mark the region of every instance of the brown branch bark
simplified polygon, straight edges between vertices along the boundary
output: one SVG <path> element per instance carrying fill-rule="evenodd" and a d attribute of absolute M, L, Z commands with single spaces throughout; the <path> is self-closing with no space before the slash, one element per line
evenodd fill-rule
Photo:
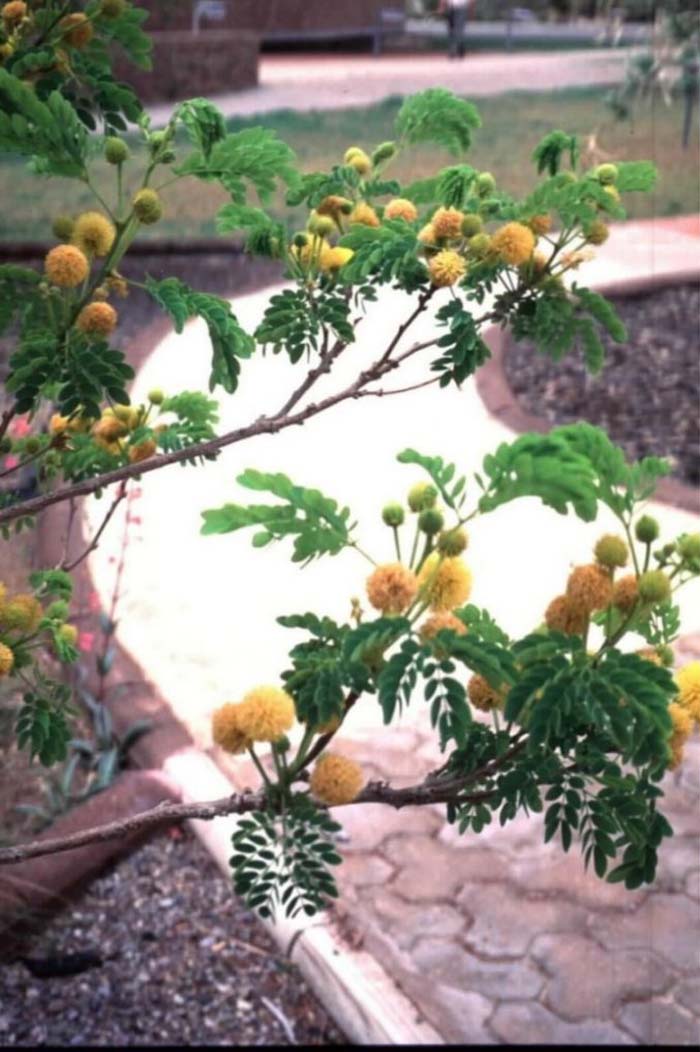
<path fill-rule="evenodd" d="M 168 823 L 191 819 L 211 820 L 217 817 L 263 809 L 266 805 L 266 794 L 261 791 L 247 791 L 209 802 L 180 804 L 161 803 L 149 811 L 61 838 L 51 838 L 0 849 L 0 866 L 10 865 L 29 859 L 68 851 L 93 843 L 113 839 Z M 351 803 L 369 803 L 382 804 L 399 809 L 409 806 L 420 806 L 451 801 L 466 803 L 486 799 L 493 794 L 488 791 L 467 795 L 461 793 L 465 779 L 459 788 L 439 783 L 425 783 L 400 789 L 396 789 L 383 782 L 370 782 Z"/>
<path fill-rule="evenodd" d="M 433 342 L 416 344 L 395 359 L 384 356 L 360 374 L 354 382 L 344 389 L 294 413 L 283 416 L 261 417 L 252 423 L 211 440 L 205 441 L 134 464 L 125 465 L 112 471 L 30 499 L 0 510 L 0 525 L 18 518 L 37 514 L 50 506 L 70 499 L 88 495 L 99 489 L 196 457 L 210 457 L 226 447 L 259 435 L 276 433 L 291 426 L 302 425 L 309 419 L 346 400 L 366 397 L 369 393 L 365 388 L 400 365 L 404 361 Z"/>

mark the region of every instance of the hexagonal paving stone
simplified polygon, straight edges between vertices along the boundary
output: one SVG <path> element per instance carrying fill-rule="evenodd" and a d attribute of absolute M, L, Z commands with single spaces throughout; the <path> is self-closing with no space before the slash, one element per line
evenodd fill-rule
<path fill-rule="evenodd" d="M 434 839 L 423 837 L 394 837 L 384 845 L 385 857 L 400 869 L 392 884 L 390 889 L 410 901 L 426 901 L 437 898 L 450 899 L 462 885 L 471 881 L 497 880 L 506 876 L 507 870 L 506 862 L 496 853 L 477 849 L 465 851 L 456 851 Z"/>
<path fill-rule="evenodd" d="M 682 970 L 696 970 L 700 962 L 700 917 L 697 904 L 684 895 L 652 893 L 635 913 L 625 914 L 620 913 L 593 915 L 589 923 L 589 931 L 598 942 L 610 949 L 629 949 L 638 948 L 652 950 L 664 957 L 674 968 Z"/>
<path fill-rule="evenodd" d="M 673 992 L 675 1000 L 684 1007 L 695 1015 L 700 1017 L 700 975 L 680 981 Z"/>
<path fill-rule="evenodd" d="M 345 857 L 342 864 L 336 872 L 340 881 L 363 887 L 369 885 L 383 885 L 389 880 L 393 872 L 393 867 L 380 857 L 375 855 L 361 854 L 352 854 Z"/>
<path fill-rule="evenodd" d="M 618 1003 L 626 999 L 665 992 L 672 983 L 676 975 L 658 957 L 644 950 L 606 951 L 587 937 L 567 934 L 563 935 L 544 935 L 537 938 L 530 948 L 530 954 L 551 977 L 547 985 L 545 1004 L 563 1018 L 574 1021 L 592 1017 L 607 1019 Z"/>
<path fill-rule="evenodd" d="M 652 1001 L 631 1003 L 626 1006 L 619 1015 L 619 1022 L 642 1043 L 652 1045 L 690 1045 L 697 1046 L 700 1042 L 700 1022 L 674 1004 Z"/>
<path fill-rule="evenodd" d="M 482 1044 L 493 1043 L 493 1037 L 485 1026 L 494 1008 L 489 1000 L 475 992 L 462 991 L 452 987 L 426 981 L 426 977 L 422 975 L 408 975 L 402 971 L 400 978 L 401 987 L 408 996 L 412 998 L 430 1023 L 437 1028 L 447 1044 Z"/>
<path fill-rule="evenodd" d="M 700 864 L 700 839 L 695 836 L 687 836 L 675 835 L 672 839 L 662 845 L 660 850 L 656 877 L 653 886 L 655 890 L 672 891 L 684 891 L 685 876 Z"/>
<path fill-rule="evenodd" d="M 424 938 L 418 941 L 411 953 L 412 959 L 430 981 L 476 992 L 495 1000 L 516 1000 L 536 998 L 544 985 L 545 978 L 532 963 L 526 959 L 507 963 L 483 961 L 450 939 Z"/>
<path fill-rule="evenodd" d="M 425 936 L 450 938 L 459 934 L 466 926 L 466 920 L 456 908 L 440 903 L 410 904 L 385 889 L 371 889 L 363 898 L 363 905 L 373 913 L 382 931 L 393 939 L 401 949 L 407 949 L 418 939 Z"/>
<path fill-rule="evenodd" d="M 418 807 L 409 807 L 398 810 L 385 805 L 366 805 L 360 804 L 344 807 L 336 812 L 335 816 L 342 826 L 349 839 L 343 843 L 343 852 L 371 852 L 377 850 L 383 842 L 390 837 L 403 836 L 409 837 L 425 835 L 437 831 L 441 824 L 441 820 L 431 809 Z"/>
<path fill-rule="evenodd" d="M 593 910 L 604 908 L 614 908 L 628 911 L 637 908 L 648 895 L 648 890 L 629 891 L 619 884 L 610 884 L 597 877 L 591 867 L 587 872 L 579 852 L 562 854 L 560 847 L 557 856 L 550 861 L 536 855 L 514 860 L 510 870 L 511 880 L 524 890 L 541 892 L 564 898 Z"/>
<path fill-rule="evenodd" d="M 484 886 L 472 885 L 463 889 L 458 898 L 458 904 L 466 909 L 474 918 L 474 922 L 464 940 L 466 945 L 478 953 L 486 956 L 515 957 L 525 954 L 532 940 L 543 932 L 583 932 L 587 913 L 580 907 L 561 901 L 522 895 L 512 888 L 492 884 Z"/>
<path fill-rule="evenodd" d="M 632 1039 L 612 1023 L 592 1020 L 576 1023 L 564 1021 L 536 1002 L 499 1004 L 489 1024 L 490 1029 L 505 1043 L 516 1044 L 606 1045 L 631 1044 Z"/>

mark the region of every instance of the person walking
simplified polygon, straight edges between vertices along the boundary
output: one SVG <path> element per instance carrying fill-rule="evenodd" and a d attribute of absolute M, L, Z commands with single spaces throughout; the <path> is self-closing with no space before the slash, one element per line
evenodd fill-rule
<path fill-rule="evenodd" d="M 439 11 L 447 17 L 449 48 L 448 53 L 450 58 L 463 58 L 465 53 L 464 33 L 470 0 L 440 0 Z"/>

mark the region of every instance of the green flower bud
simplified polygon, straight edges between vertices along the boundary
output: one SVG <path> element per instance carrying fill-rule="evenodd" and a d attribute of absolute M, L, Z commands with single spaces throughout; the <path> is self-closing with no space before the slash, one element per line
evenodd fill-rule
<path fill-rule="evenodd" d="M 644 573 L 638 578 L 638 592 L 641 599 L 646 602 L 653 603 L 661 602 L 669 598 L 671 593 L 671 585 L 668 577 L 662 570 L 651 570 Z"/>
<path fill-rule="evenodd" d="M 645 515 L 638 520 L 635 527 L 635 535 L 638 541 L 648 544 L 652 543 L 658 538 L 660 530 L 658 521 L 651 516 Z"/>
<path fill-rule="evenodd" d="M 679 553 L 684 560 L 694 560 L 700 558 L 700 533 L 694 533 L 692 534 L 684 534 L 677 540 L 677 548 Z"/>
<path fill-rule="evenodd" d="M 145 225 L 151 225 L 157 222 L 162 216 L 163 211 L 160 199 L 156 191 L 148 188 L 144 188 L 137 192 L 132 201 L 134 213 L 138 220 Z"/>
<path fill-rule="evenodd" d="M 69 604 L 63 600 L 57 600 L 48 606 L 45 612 L 47 617 L 58 620 L 65 620 L 69 612 Z"/>
<path fill-rule="evenodd" d="M 420 530 L 430 536 L 440 532 L 444 525 L 444 516 L 440 510 L 434 507 L 423 510 L 419 515 L 418 522 L 418 526 Z"/>
<path fill-rule="evenodd" d="M 0 454 L 7 454 L 11 452 L 13 443 L 10 437 L 4 436 L 0 442 Z"/>
<path fill-rule="evenodd" d="M 419 512 L 433 507 L 437 499 L 438 493 L 435 487 L 429 483 L 421 482 L 415 484 L 409 491 L 407 499 L 409 507 L 412 512 Z"/>
<path fill-rule="evenodd" d="M 483 228 L 483 219 L 476 213 L 468 213 L 464 215 L 462 223 L 462 232 L 464 236 L 470 238 L 481 233 Z"/>
<path fill-rule="evenodd" d="M 283 753 L 289 750 L 291 744 L 289 739 L 285 734 L 273 743 L 274 750 L 278 753 Z"/>
<path fill-rule="evenodd" d="M 74 219 L 66 214 L 62 214 L 55 217 L 52 224 L 52 230 L 55 237 L 61 241 L 66 242 L 71 239 L 74 227 Z"/>
<path fill-rule="evenodd" d="M 335 225 L 331 217 L 320 215 L 316 212 L 312 211 L 307 222 L 307 226 L 310 231 L 320 237 L 325 237 L 335 229 Z"/>
<path fill-rule="evenodd" d="M 392 502 L 385 505 L 382 511 L 382 520 L 387 526 L 394 527 L 399 527 L 404 523 L 405 514 L 403 506 L 397 502 Z"/>
<path fill-rule="evenodd" d="M 156 405 L 161 405 L 165 398 L 164 392 L 159 388 L 157 389 L 152 389 L 148 394 L 148 399 L 151 404 Z"/>
<path fill-rule="evenodd" d="M 485 216 L 493 215 L 497 212 L 500 206 L 498 200 L 494 199 L 484 199 L 481 204 L 481 210 Z"/>
<path fill-rule="evenodd" d="M 101 2 L 99 14 L 104 18 L 113 20 L 118 18 L 123 14 L 127 7 L 127 0 L 101 0 Z"/>
<path fill-rule="evenodd" d="M 575 173 L 569 170 L 566 170 L 558 173 L 555 177 L 556 183 L 557 185 L 562 186 L 570 185 L 578 181 Z"/>
<path fill-rule="evenodd" d="M 477 192 L 481 197 L 485 197 L 495 189 L 496 185 L 496 181 L 493 175 L 489 172 L 481 172 L 476 179 L 476 186 Z"/>
<path fill-rule="evenodd" d="M 126 143 L 121 139 L 115 136 L 110 136 L 105 141 L 105 157 L 108 162 L 113 165 L 118 165 L 124 163 L 130 157 L 130 152 Z"/>
<path fill-rule="evenodd" d="M 39 452 L 41 448 L 41 442 L 39 438 L 35 436 L 31 436 L 24 442 L 24 451 L 29 455 L 33 455 Z"/>
<path fill-rule="evenodd" d="M 491 245 L 491 237 L 485 233 L 479 233 L 469 239 L 469 250 L 479 259 L 483 259 L 489 252 Z"/>
<path fill-rule="evenodd" d="M 375 149 L 371 156 L 372 163 L 375 166 L 395 156 L 397 152 L 397 148 L 395 142 L 384 142 Z"/>
<path fill-rule="evenodd" d="M 611 185 L 616 182 L 619 174 L 619 171 L 616 165 L 611 163 L 606 163 L 598 166 L 595 171 L 595 175 L 599 182 L 604 185 Z"/>
<path fill-rule="evenodd" d="M 294 235 L 292 242 L 295 248 L 303 248 L 308 244 L 309 240 L 308 234 L 305 232 L 299 232 Z"/>
<path fill-rule="evenodd" d="M 466 548 L 468 544 L 468 536 L 465 530 L 459 526 L 450 530 L 440 534 L 437 544 L 437 549 L 440 554 L 447 557 L 455 557 L 461 554 Z"/>
<path fill-rule="evenodd" d="M 616 535 L 603 535 L 597 542 L 594 549 L 594 554 L 597 561 L 603 566 L 610 568 L 622 567 L 626 565 L 628 557 L 628 549 L 624 540 Z"/>

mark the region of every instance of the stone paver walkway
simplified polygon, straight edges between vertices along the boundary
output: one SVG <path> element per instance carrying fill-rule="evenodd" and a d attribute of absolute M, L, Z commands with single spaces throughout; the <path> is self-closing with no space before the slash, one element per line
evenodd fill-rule
<path fill-rule="evenodd" d="M 664 852 L 659 877 L 652 888 L 630 893 L 585 875 L 577 851 L 566 857 L 556 845 L 543 846 L 539 820 L 519 819 L 504 829 L 491 828 L 479 837 L 457 839 L 436 810 L 342 809 L 348 839 L 339 922 L 375 954 L 448 1042 L 697 1043 L 700 1036 L 700 801 L 698 777 L 699 743 L 693 744 L 682 777 L 668 776 L 669 813 L 677 835 Z M 198 538 L 201 509 L 249 498 L 233 481 L 245 467 L 284 471 L 301 484 L 316 485 L 350 506 L 361 523 L 362 545 L 382 561 L 393 557 L 378 511 L 385 500 L 402 494 L 419 475 L 394 461 L 395 453 L 407 446 L 453 459 L 466 470 L 477 470 L 485 453 L 513 436 L 484 409 L 472 380 L 461 391 L 417 392 L 402 397 L 346 404 L 279 439 L 266 436 L 225 451 L 218 461 L 198 470 L 171 468 L 146 479 L 139 508 L 141 523 L 132 529 L 119 615 L 121 639 L 204 749 L 209 747 L 211 710 L 256 684 L 277 680 L 293 635 L 274 623 L 276 615 L 309 610 L 346 618 L 351 595 L 362 595 L 368 568 L 355 552 L 302 569 L 290 564 L 287 545 L 254 551 L 247 535 Z M 473 523 L 467 556 L 476 580 L 472 598 L 515 635 L 537 624 L 549 599 L 560 590 L 571 564 L 586 559 L 596 537 L 614 524 L 605 513 L 593 525 L 560 516 L 531 498 L 510 507 Z M 423 704 L 416 699 L 396 726 L 383 729 L 377 704 L 368 698 L 350 714 L 342 740 L 344 751 L 362 760 L 369 776 L 391 778 L 397 785 L 418 779 L 439 757 Z M 697 240 L 675 225 L 639 223 L 618 228 L 585 275 L 588 283 L 697 265 Z M 203 326 L 193 322 L 182 337 L 170 336 L 157 348 L 136 379 L 136 399 L 152 387 L 205 389 L 209 355 Z M 222 404 L 222 427 L 235 426 L 281 405 L 299 373 L 280 358 L 265 357 L 246 364 L 240 393 Z M 350 363 L 339 362 L 339 382 L 382 345 L 409 303 L 398 293 L 384 296 L 367 317 Z M 118 525 L 90 559 L 99 593 L 110 595 L 121 532 Z M 697 517 L 673 507 L 650 505 L 670 534 L 698 528 Z M 237 300 L 235 307 L 245 327 L 253 328 L 271 290 Z M 685 628 L 700 628 L 700 583 L 680 593 Z M 420 322 L 410 338 L 421 340 L 430 332 L 430 322 Z M 93 502 L 87 512 L 94 525 L 101 506 Z"/>
<path fill-rule="evenodd" d="M 386 55 L 375 57 L 364 55 L 281 56 L 263 55 L 260 60 L 258 87 L 211 97 L 226 117 L 245 116 L 282 109 L 307 110 L 364 106 L 378 102 L 392 95 L 408 95 L 429 87 L 440 86 L 470 97 L 498 94 L 507 91 L 549 91 L 572 86 L 616 83 L 621 78 L 626 60 L 626 52 L 607 49 L 592 49 L 587 51 L 537 52 L 510 55 L 501 53 L 470 55 L 461 62 L 450 61 L 444 54 Z M 149 112 L 155 125 L 165 125 L 176 103 L 164 103 L 150 107 Z"/>

